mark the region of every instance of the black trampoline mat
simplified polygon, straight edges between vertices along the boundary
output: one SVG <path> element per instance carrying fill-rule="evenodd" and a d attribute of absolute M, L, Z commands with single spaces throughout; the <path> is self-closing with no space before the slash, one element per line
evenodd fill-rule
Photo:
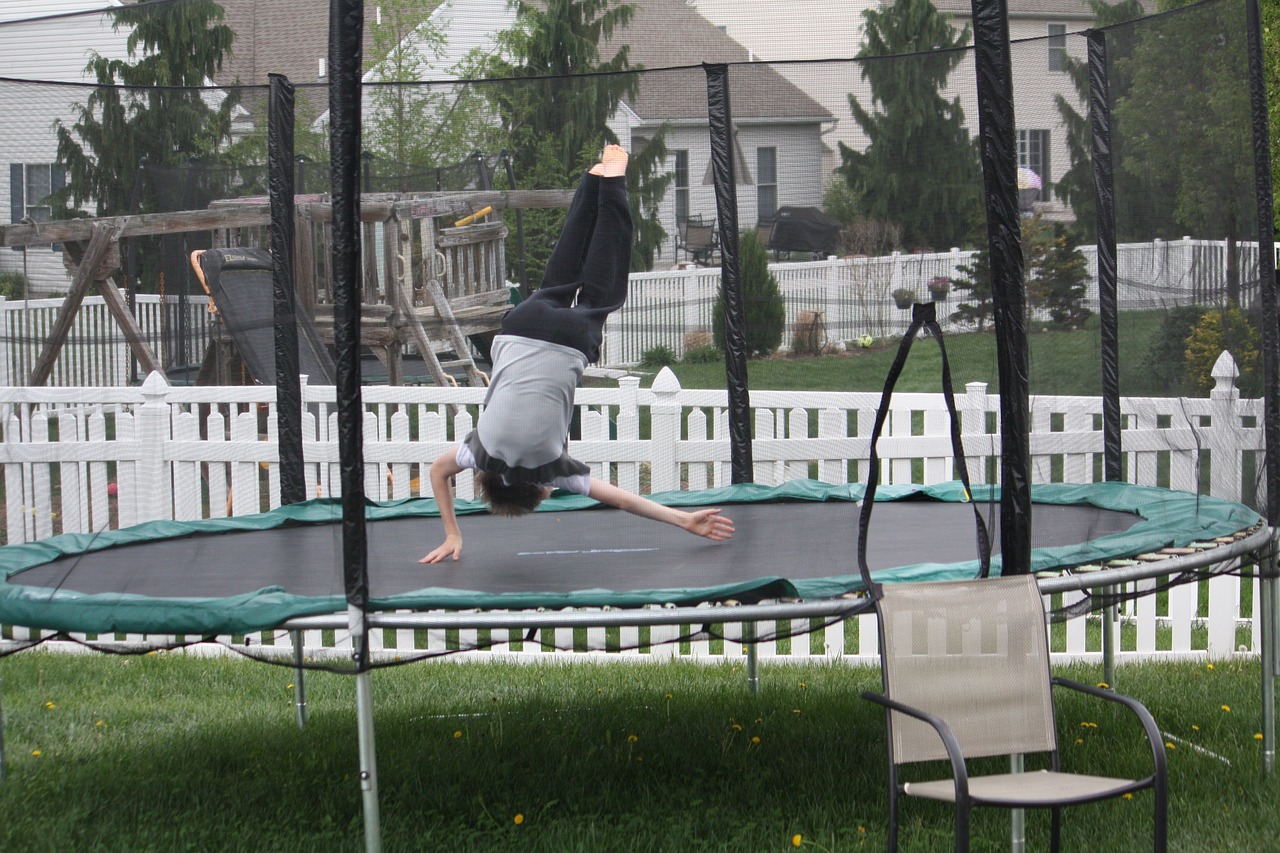
<path fill-rule="evenodd" d="M 461 516 L 464 549 L 460 561 L 426 566 L 416 561 L 443 541 L 443 525 L 437 517 L 370 521 L 367 526 L 370 593 L 376 598 L 436 587 L 490 593 L 563 593 L 588 590 L 624 591 L 713 587 L 777 576 L 795 580 L 857 574 L 858 505 L 851 502 L 802 502 L 730 504 L 722 508 L 738 530 L 730 541 L 715 543 L 670 526 L 606 508 L 560 512 L 541 512 L 513 520 L 484 514 Z M 302 596 L 343 596 L 341 524 L 333 523 L 190 536 L 120 546 L 66 557 L 10 575 L 8 583 L 92 593 L 121 593 L 152 597 L 221 598 L 275 586 Z M 923 563 L 957 563 L 977 558 L 975 523 L 970 505 L 907 499 L 875 504 L 868 542 L 868 562 L 873 571 Z M 1074 545 L 1126 530 L 1141 519 L 1138 515 L 1088 506 L 1036 504 L 1033 548 Z M 998 551 L 999 533 L 990 517 L 993 552 Z"/>

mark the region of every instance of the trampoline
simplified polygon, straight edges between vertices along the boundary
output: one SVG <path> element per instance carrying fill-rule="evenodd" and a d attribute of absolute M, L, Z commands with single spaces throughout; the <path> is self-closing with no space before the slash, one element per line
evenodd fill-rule
<path fill-rule="evenodd" d="M 706 604 L 839 601 L 846 612 L 867 600 L 865 584 L 851 558 L 857 547 L 857 503 L 863 488 L 797 480 L 777 488 L 746 484 L 701 492 L 674 492 L 656 496 L 662 502 L 683 506 L 718 505 L 734 520 L 739 534 L 725 543 L 715 543 L 569 495 L 552 497 L 540 511 L 516 520 L 490 516 L 477 504 L 463 502 L 465 551 L 458 561 L 426 567 L 416 562 L 443 534 L 433 500 L 416 500 L 368 506 L 370 611 L 501 610 L 512 625 L 521 622 L 520 611 L 569 608 L 698 607 Z M 336 500 L 317 500 L 254 516 L 184 523 L 155 522 L 95 536 L 69 535 L 0 549 L 0 622 L 68 632 L 225 635 L 277 628 L 295 618 L 342 612 L 345 606 L 341 557 L 341 506 Z M 1197 495 L 1118 483 L 1036 486 L 1033 570 L 1053 573 L 1230 537 L 1260 526 L 1261 517 L 1243 505 Z M 958 482 L 929 487 L 881 487 L 867 551 L 874 582 L 977 577 L 974 515 Z M 974 495 L 980 503 L 991 498 L 985 488 Z"/>

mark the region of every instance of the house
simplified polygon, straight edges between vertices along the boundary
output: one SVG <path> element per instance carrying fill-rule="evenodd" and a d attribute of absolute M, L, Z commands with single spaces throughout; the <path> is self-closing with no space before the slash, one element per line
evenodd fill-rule
<path fill-rule="evenodd" d="M 224 23 L 237 34 L 231 53 L 224 60 L 222 71 L 213 78 L 218 85 L 267 85 L 269 74 L 282 74 L 296 86 L 299 112 L 308 111 L 314 118 L 328 107 L 328 69 L 329 7 L 327 3 L 299 3 L 294 0 L 218 0 L 224 11 Z M 365 4 L 364 52 L 367 56 L 373 44 L 374 28 L 380 25 L 381 7 L 373 0 Z M 248 104 L 255 122 L 263 122 L 262 101 L 250 99 Z"/>
<path fill-rule="evenodd" d="M 0 0 L 0 101 L 5 119 L 0 125 L 0 197 L 9 201 L 8 222 L 47 221 L 52 217 L 46 196 L 65 185 L 65 172 L 54 165 L 57 144 L 52 125 L 58 119 L 70 124 L 76 118 L 71 103 L 82 99 L 87 90 L 66 84 L 91 84 L 94 80 L 84 70 L 94 52 L 109 57 L 125 57 L 126 32 L 112 32 L 110 18 L 100 12 L 104 7 L 122 5 L 116 0 Z M 38 297 L 64 292 L 68 282 L 60 246 L 32 246 L 25 249 L 0 249 L 0 273 L 20 273 L 25 275 L 27 296 Z"/>
<path fill-rule="evenodd" d="M 1062 94 L 1082 114 L 1086 114 L 1062 62 L 1067 55 L 1083 60 L 1085 47 L 1082 37 L 1070 37 L 1093 26 L 1097 19 L 1087 0 L 1008 0 L 1008 19 L 1012 57 L 1017 69 L 1014 94 L 1020 165 L 1033 171 L 1044 180 L 1034 207 L 1050 218 L 1071 219 L 1071 213 L 1052 195 L 1052 186 L 1070 167 L 1065 128 L 1055 105 L 1055 97 Z M 890 5 L 872 0 L 757 0 L 748 4 L 737 0 L 689 0 L 696 10 L 763 61 L 853 58 L 864 45 L 865 11 Z M 830 138 L 833 152 L 840 141 L 854 150 L 864 150 L 868 141 L 850 114 L 847 97 L 854 95 L 865 108 L 871 104 L 871 93 L 854 64 L 835 63 L 778 65 L 778 70 L 829 110 L 837 120 Z M 974 69 L 971 54 L 950 76 L 946 97 L 960 97 L 972 132 L 977 133 Z M 973 23 L 970 0 L 933 0 L 934 6 L 959 28 Z M 839 165 L 837 153 L 827 164 L 830 169 Z"/>
<path fill-rule="evenodd" d="M 673 187 L 661 204 L 659 216 L 670 237 L 659 256 L 659 263 L 675 263 L 678 225 L 690 216 L 714 219 L 716 208 L 710 168 L 710 149 L 705 74 L 700 63 L 744 63 L 730 73 L 732 114 L 734 119 L 740 224 L 748 228 L 772 216 L 780 206 L 820 206 L 825 182 L 824 159 L 831 156 L 823 135 L 833 124 L 833 114 L 771 67 L 750 64 L 753 54 L 700 15 L 683 0 L 638 0 L 633 19 L 600 48 L 602 55 L 612 56 L 620 45 L 628 45 L 631 66 L 649 69 L 679 69 L 642 75 L 636 96 L 627 99 L 610 121 L 610 127 L 629 149 L 666 127 L 667 167 L 675 176 Z M 435 58 L 425 58 L 417 79 L 456 79 L 458 63 L 472 51 L 494 51 L 497 33 L 514 25 L 515 13 L 507 0 L 446 0 L 431 15 L 429 26 L 446 37 Z M 378 69 L 369 69 L 365 79 L 378 79 Z"/>

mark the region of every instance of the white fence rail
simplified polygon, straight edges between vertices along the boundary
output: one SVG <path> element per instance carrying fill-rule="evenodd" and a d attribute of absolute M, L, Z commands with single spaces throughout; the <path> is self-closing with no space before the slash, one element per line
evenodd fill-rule
<path fill-rule="evenodd" d="M 64 388 L 0 388 L 0 449 L 7 543 L 29 542 L 63 532 L 90 533 L 156 519 L 187 520 L 253 513 L 279 505 L 275 397 L 271 387 L 177 387 L 154 375 L 140 387 Z M 574 455 L 590 465 L 594 474 L 635 492 L 707 488 L 729 483 L 730 453 L 726 392 L 682 388 L 668 371 L 643 390 L 635 377 L 622 378 L 618 388 L 580 388 L 581 437 L 574 440 Z M 1229 381 L 1235 370 L 1227 358 L 1219 364 L 1218 388 L 1208 399 L 1123 399 L 1126 470 L 1130 482 L 1209 492 L 1227 500 L 1263 501 L 1263 485 L 1256 480 L 1263 446 L 1261 401 L 1241 399 Z M 871 427 L 879 394 L 753 391 L 755 481 L 767 485 L 807 476 L 838 484 L 865 478 Z M 365 490 L 370 498 L 385 500 L 425 495 L 427 465 L 471 428 L 485 389 L 384 387 L 365 388 Z M 1255 584 L 1221 577 L 1129 604 L 1122 656 L 1222 655 L 1258 647 Z M 879 445 L 881 482 L 933 484 L 953 477 L 948 420 L 940 394 L 898 394 Z M 1093 482 L 1103 450 L 1097 397 L 1033 399 L 1031 447 L 1035 481 Z M 338 496 L 339 486 L 333 387 L 304 387 L 304 454 L 309 495 Z M 965 446 L 974 480 L 983 483 L 996 468 L 1000 437 L 989 428 L 998 411 L 998 398 L 974 382 L 958 398 Z M 874 633 L 861 618 L 847 631 L 839 626 L 761 649 L 765 658 L 873 657 Z M 1060 628 L 1058 653 L 1077 657 L 1098 654 L 1099 640 L 1082 619 Z M 688 647 L 656 645 L 642 655 L 711 654 L 712 644 L 699 641 Z M 387 650 L 416 647 L 412 636 L 388 640 L 379 632 L 376 642 Z M 460 497 L 474 496 L 472 477 L 467 472 L 457 478 Z M 545 660 L 548 653 L 527 642 L 521 654 Z M 324 646 L 319 635 L 306 639 L 312 653 Z M 731 643 L 712 657 L 738 654 Z"/>

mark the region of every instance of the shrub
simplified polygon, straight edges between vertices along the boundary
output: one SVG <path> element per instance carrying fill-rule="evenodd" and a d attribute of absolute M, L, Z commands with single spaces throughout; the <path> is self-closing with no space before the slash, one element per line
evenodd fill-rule
<path fill-rule="evenodd" d="M 1214 386 L 1211 370 L 1224 349 L 1230 352 L 1240 372 L 1238 386 L 1244 396 L 1255 396 L 1261 392 L 1261 356 L 1258 331 L 1239 307 L 1233 305 L 1225 309 L 1211 310 L 1205 313 L 1186 339 L 1185 372 L 1187 380 L 1201 393 L 1208 393 Z"/>
<path fill-rule="evenodd" d="M 676 364 L 679 360 L 673 350 L 665 345 L 658 345 L 643 352 L 641 358 L 641 366 L 647 368 L 659 368 Z"/>
<path fill-rule="evenodd" d="M 754 232 L 747 231 L 740 236 L 741 268 L 745 322 L 745 344 L 748 357 L 772 354 L 781 345 L 785 321 L 785 306 L 777 279 L 768 269 L 768 252 Z M 722 290 L 717 296 L 713 312 L 713 334 L 716 347 L 725 348 L 724 301 Z"/>
<path fill-rule="evenodd" d="M 26 294 L 26 283 L 25 276 L 20 272 L 0 272 L 0 295 L 8 299 L 24 299 Z"/>
<path fill-rule="evenodd" d="M 1186 375 L 1186 358 L 1187 342 L 1192 332 L 1205 314 L 1206 308 L 1188 305 L 1171 308 L 1163 316 L 1159 335 L 1153 339 L 1147 353 L 1146 366 L 1156 380 L 1159 387 L 1168 388 L 1168 393 L 1179 396 L 1191 395 L 1197 390 Z"/>
<path fill-rule="evenodd" d="M 1044 225 L 1036 218 L 1026 225 L 1023 243 L 1031 248 L 1026 262 L 1027 272 L 1027 303 L 1029 308 L 1043 308 L 1054 324 L 1063 327 L 1080 327 L 1092 313 L 1084 304 L 1089 277 L 1086 258 L 1078 249 L 1069 245 L 1064 231 L 1054 231 Z"/>
<path fill-rule="evenodd" d="M 815 356 L 823 354 L 827 348 L 827 338 L 824 319 L 821 311 L 803 310 L 798 316 L 793 333 L 791 351 L 793 355 L 810 355 Z"/>
<path fill-rule="evenodd" d="M 722 350 L 713 345 L 709 344 L 707 345 L 687 350 L 686 349 L 683 362 L 689 364 L 710 364 L 722 362 L 724 357 Z"/>

